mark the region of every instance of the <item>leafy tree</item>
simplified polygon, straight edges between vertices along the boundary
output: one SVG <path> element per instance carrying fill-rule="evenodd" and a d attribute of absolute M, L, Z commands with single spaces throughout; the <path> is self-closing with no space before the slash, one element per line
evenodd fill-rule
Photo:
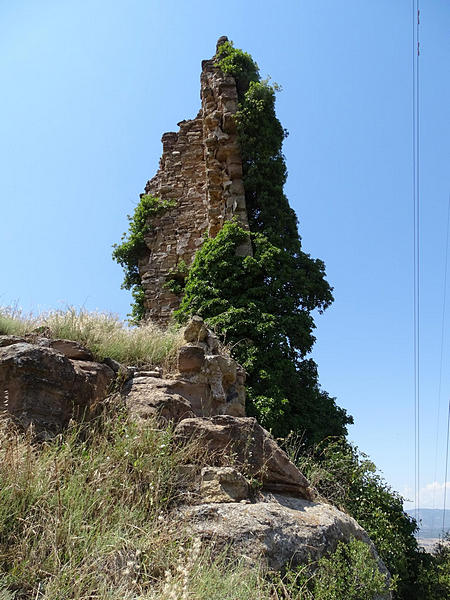
<path fill-rule="evenodd" d="M 253 251 L 253 257 L 237 257 L 236 250 L 249 236 L 237 223 L 227 223 L 215 238 L 206 240 L 196 256 L 186 281 L 185 292 L 177 318 L 181 320 L 194 313 L 200 314 L 210 322 L 232 347 L 234 355 L 248 372 L 248 387 L 249 411 L 276 435 L 287 435 L 290 430 L 303 431 L 307 443 L 314 443 L 329 435 L 343 435 L 352 420 L 318 384 L 317 365 L 307 356 L 315 342 L 312 310 L 323 312 L 333 300 L 331 288 L 325 278 L 325 269 L 322 261 L 313 259 L 302 251 L 296 216 L 283 191 L 287 173 L 281 146 L 286 134 L 275 114 L 275 88 L 259 78 L 258 68 L 250 56 L 226 42 L 218 50 L 217 63 L 224 72 L 236 78 L 239 101 L 239 108 L 236 116 L 243 164 L 244 184 Z"/>
<path fill-rule="evenodd" d="M 420 549 L 414 534 L 417 530 L 416 521 L 403 511 L 403 499 L 397 492 L 393 491 L 380 475 L 372 461 L 357 449 L 343 439 L 331 441 L 326 440 L 307 455 L 298 453 L 296 460 L 299 467 L 320 495 L 354 517 L 367 532 L 374 543 L 380 556 L 390 572 L 395 577 L 397 588 L 395 594 L 397 600 L 436 600 L 445 596 L 432 595 L 432 589 L 439 589 L 438 584 L 439 579 L 434 570 L 432 557 Z"/>

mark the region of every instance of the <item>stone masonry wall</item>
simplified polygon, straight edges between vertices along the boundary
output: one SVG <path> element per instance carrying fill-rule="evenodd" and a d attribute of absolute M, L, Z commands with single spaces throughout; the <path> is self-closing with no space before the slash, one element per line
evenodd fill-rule
<path fill-rule="evenodd" d="M 234 78 L 223 74 L 211 59 L 202 62 L 201 85 L 201 108 L 196 118 L 179 122 L 179 131 L 166 133 L 162 136 L 163 152 L 157 174 L 146 184 L 145 193 L 164 199 L 176 201 L 176 205 L 151 221 L 151 230 L 145 239 L 149 253 L 140 260 L 139 268 L 145 299 L 147 317 L 161 324 L 167 324 L 174 309 L 178 307 L 180 298 L 163 286 L 169 275 L 177 270 L 177 266 L 182 260 L 190 267 L 197 249 L 201 246 L 204 234 L 214 237 L 220 230 L 226 220 L 236 217 L 244 227 L 248 229 L 248 223 L 242 175 L 242 164 L 234 116 L 237 109 L 237 92 Z M 249 242 L 238 250 L 244 255 L 251 253 L 251 247 Z M 226 38 L 220 38 L 218 44 L 223 42 Z"/>

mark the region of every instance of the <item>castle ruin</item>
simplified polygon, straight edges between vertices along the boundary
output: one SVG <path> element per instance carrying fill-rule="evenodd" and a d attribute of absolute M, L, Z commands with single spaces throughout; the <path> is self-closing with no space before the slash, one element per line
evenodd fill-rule
<path fill-rule="evenodd" d="M 197 250 L 202 244 L 205 234 L 213 238 L 221 229 L 225 221 L 236 218 L 244 228 L 248 229 L 248 223 L 243 182 L 242 163 L 235 120 L 238 103 L 237 87 L 234 77 L 224 74 L 212 59 L 202 61 L 200 98 L 202 107 L 195 118 L 178 123 L 179 131 L 164 133 L 162 137 L 163 151 L 157 174 L 145 185 L 145 192 L 161 199 L 174 201 L 176 205 L 152 220 L 150 230 L 145 239 L 148 252 L 139 260 L 139 271 L 145 296 L 146 316 L 161 324 L 167 324 L 174 309 L 179 306 L 180 297 L 173 293 L 164 285 L 181 264 L 191 265 Z M 239 250 L 244 255 L 251 253 L 251 247 L 249 242 Z M 228 38 L 220 37 L 216 48 Z"/>

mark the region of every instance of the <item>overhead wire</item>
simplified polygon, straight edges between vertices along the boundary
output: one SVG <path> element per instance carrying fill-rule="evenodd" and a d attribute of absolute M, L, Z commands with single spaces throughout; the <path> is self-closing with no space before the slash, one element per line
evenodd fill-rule
<path fill-rule="evenodd" d="M 445 327 L 446 306 L 447 288 L 448 258 L 449 250 L 450 228 L 450 193 L 448 199 L 444 256 L 443 298 L 442 306 L 441 321 L 440 352 L 439 375 L 438 386 L 437 409 L 435 444 L 434 478 L 434 482 L 437 483 L 437 472 L 438 459 L 439 437 L 440 414 L 442 391 L 443 359 L 444 355 Z M 436 506 L 436 485 L 433 488 L 433 510 Z M 444 512 L 445 510 L 445 489 L 447 473 L 447 466 L 446 468 L 444 482 Z M 434 511 L 432 514 L 432 529 L 434 525 Z M 448 453 L 448 438 L 447 440 L 446 452 Z"/>
<path fill-rule="evenodd" d="M 444 341 L 444 326 L 445 320 L 446 298 L 447 281 L 448 261 L 450 230 L 450 193 L 448 200 L 447 223 L 447 229 L 445 253 L 444 276 L 444 293 L 442 319 L 441 344 L 440 370 L 439 389 L 439 398 L 440 398 L 442 379 L 443 353 Z M 446 504 L 447 492 L 448 470 L 449 446 L 450 422 L 450 399 L 449 397 L 448 407 L 446 445 L 445 448 L 445 457 L 444 490 L 443 507 L 442 530 L 442 535 L 445 536 L 445 524 Z"/>
<path fill-rule="evenodd" d="M 418 524 L 420 517 L 419 511 L 420 507 L 420 226 L 420 199 L 419 186 L 420 182 L 419 173 L 419 139 L 419 56 L 420 52 L 419 39 L 420 11 L 419 0 L 412 0 L 413 15 L 412 24 L 413 51 L 412 62 L 412 96 L 413 106 L 412 125 L 413 183 L 413 257 L 414 271 L 413 282 L 414 290 L 413 294 L 414 298 L 413 334 L 414 342 L 414 441 L 414 469 L 415 491 L 414 495 L 415 505 L 415 516 Z"/>
<path fill-rule="evenodd" d="M 444 481 L 444 494 L 443 507 L 442 530 L 442 536 L 444 536 L 446 532 L 445 531 L 445 523 L 446 505 L 448 470 L 449 446 L 450 422 L 450 399 L 449 397 L 448 408 L 447 425 L 446 448 L 445 470 Z"/>

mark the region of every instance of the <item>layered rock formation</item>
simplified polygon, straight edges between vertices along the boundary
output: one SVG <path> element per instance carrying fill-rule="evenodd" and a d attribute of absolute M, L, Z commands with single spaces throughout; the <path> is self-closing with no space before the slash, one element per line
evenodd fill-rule
<path fill-rule="evenodd" d="M 178 372 L 163 374 L 161 369 L 149 366 L 146 370 L 122 366 L 109 358 L 97 363 L 88 350 L 70 340 L 52 340 L 35 334 L 24 338 L 0 335 L 0 414 L 9 415 L 18 424 L 33 431 L 41 439 L 48 439 L 61 431 L 71 419 L 88 418 L 96 414 L 110 393 L 122 398 L 132 418 L 142 426 L 171 423 L 175 426 L 174 441 L 181 444 L 195 440 L 202 450 L 201 468 L 195 464 L 180 465 L 188 481 L 187 504 L 176 508 L 169 518 L 181 534 L 187 532 L 220 551 L 227 550 L 250 562 L 276 570 L 317 559 L 335 549 L 339 541 L 348 541 L 353 537 L 367 543 L 388 581 L 388 575 L 366 533 L 352 518 L 326 503 L 317 501 L 309 483 L 268 432 L 253 418 L 245 416 L 245 374 L 240 366 L 222 350 L 216 337 L 199 317 L 194 317 L 184 330 L 185 345 L 180 348 L 178 356 Z"/>
<path fill-rule="evenodd" d="M 367 534 L 354 519 L 330 505 L 322 502 L 314 502 L 291 496 L 265 493 L 261 495 L 258 502 L 208 502 L 198 505 L 182 507 L 178 512 L 178 517 L 193 534 L 199 536 L 203 541 L 214 545 L 217 552 L 223 551 L 227 548 L 232 547 L 237 556 L 246 558 L 250 564 L 261 564 L 273 570 L 280 570 L 317 560 L 322 556 L 335 550 L 338 542 L 348 542 L 353 538 L 364 542 L 369 545 L 373 556 L 377 559 L 380 570 L 388 576 L 388 572 L 378 557 L 375 549 Z M 388 592 L 385 597 L 390 598 Z"/>
<path fill-rule="evenodd" d="M 162 379 L 160 372 L 136 372 L 123 388 L 122 393 L 130 413 L 137 419 L 145 419 L 155 417 L 176 423 L 190 417 L 209 417 L 215 415 L 230 415 L 239 417 L 245 415 L 245 373 L 241 366 L 220 349 L 218 340 L 211 330 L 207 329 L 200 317 L 194 317 L 186 327 L 184 333 L 186 344 L 178 350 L 178 371 Z"/>
<path fill-rule="evenodd" d="M 139 270 L 144 291 L 147 316 L 157 322 L 165 324 L 179 304 L 179 298 L 164 286 L 168 278 L 176 272 L 182 261 L 189 266 L 206 233 L 212 237 L 216 235 L 226 221 L 235 216 L 244 227 L 248 229 L 248 224 L 242 175 L 242 165 L 234 116 L 237 109 L 237 92 L 234 78 L 223 74 L 213 60 L 202 61 L 201 85 L 201 108 L 195 119 L 180 121 L 178 132 L 169 132 L 162 135 L 163 151 L 158 172 L 145 186 L 145 193 L 167 200 L 175 201 L 175 207 L 152 219 L 150 232 L 145 239 L 148 251 L 139 262 Z M 249 242 L 239 250 L 243 254 L 252 253 Z M 221 37 L 218 44 L 227 39 Z"/>
<path fill-rule="evenodd" d="M 116 373 L 107 364 L 95 362 L 90 352 L 75 342 L 67 340 L 50 340 L 44 337 L 30 336 L 26 338 L 11 336 L 0 336 L 0 413 L 5 412 L 12 416 L 14 420 L 25 428 L 32 426 L 40 438 L 47 438 L 61 431 L 72 418 L 88 418 L 93 416 L 111 389 Z"/>

